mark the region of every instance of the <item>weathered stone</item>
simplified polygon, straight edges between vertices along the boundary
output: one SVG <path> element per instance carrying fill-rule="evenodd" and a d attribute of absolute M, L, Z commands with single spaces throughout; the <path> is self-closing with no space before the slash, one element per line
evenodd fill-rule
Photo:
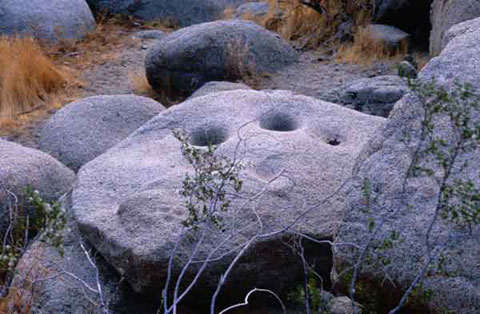
<path fill-rule="evenodd" d="M 55 42 L 61 40 L 78 40 L 83 38 L 86 34 L 94 29 L 95 23 L 92 13 L 85 0 L 2 0 L 0 3 L 0 35 L 26 35 L 33 36 L 39 39 Z"/>
<path fill-rule="evenodd" d="M 232 158 L 237 151 L 245 167 L 241 174 L 243 185 L 242 196 L 248 198 L 260 192 L 270 180 L 274 181 L 266 188 L 265 195 L 254 200 L 250 206 L 244 207 L 245 198 L 232 197 L 231 209 L 223 215 L 225 227 L 228 231 L 234 217 L 239 229 L 249 225 L 240 236 L 234 236 L 215 252 L 215 256 L 230 251 L 258 230 L 255 216 L 251 210 L 253 205 L 263 221 L 263 232 L 278 230 L 299 219 L 292 228 L 320 238 L 327 238 L 333 235 L 343 216 L 343 199 L 334 197 L 324 203 L 324 198 L 332 193 L 351 176 L 352 163 L 361 149 L 384 120 L 312 98 L 283 91 L 266 92 L 249 90 L 237 90 L 214 93 L 192 99 L 163 112 L 120 143 L 80 169 L 78 184 L 73 194 L 72 207 L 82 232 L 99 251 L 128 281 L 137 292 L 158 291 L 164 282 L 170 253 L 182 229 L 182 222 L 188 215 L 179 192 L 186 173 L 191 173 L 192 169 L 182 155 L 179 143 L 172 134 L 172 129 L 184 129 L 192 144 L 202 148 L 209 143 L 218 145 L 217 154 Z M 228 283 L 238 294 L 256 286 L 269 287 L 281 293 L 303 277 L 298 258 L 281 243 L 287 232 L 254 243 L 237 266 Z M 211 262 L 204 274 L 207 282 L 199 285 L 201 291 L 207 294 L 231 259 L 229 255 Z M 221 229 L 211 228 L 196 255 L 201 260 L 226 238 Z M 309 258 L 316 258 L 319 272 L 329 277 L 331 252 L 327 245 L 312 250 Z M 188 237 L 181 242 L 173 267 L 176 273 L 195 243 Z M 187 272 L 189 278 L 197 267 L 192 267 Z M 238 147 L 240 137 L 248 140 Z"/>
<path fill-rule="evenodd" d="M 133 38 L 144 39 L 155 39 L 159 40 L 163 38 L 167 35 L 167 33 L 159 30 L 144 30 L 136 33 L 133 37 Z"/>
<path fill-rule="evenodd" d="M 369 276 L 382 280 L 386 272 L 398 286 L 406 289 L 418 275 L 428 259 L 426 255 L 427 249 L 425 244 L 430 224 L 435 221 L 428 240 L 430 248 L 436 248 L 433 253 L 434 261 L 421 280 L 421 290 L 432 296 L 421 300 L 433 311 L 449 311 L 457 313 L 478 313 L 480 309 L 480 269 L 477 264 L 480 259 L 480 227 L 476 226 L 466 230 L 438 216 L 437 211 L 440 186 L 439 180 L 441 172 L 435 172 L 435 178 L 421 173 L 405 179 L 412 164 L 414 152 L 420 143 L 422 119 L 424 115 L 423 104 L 411 95 L 407 95 L 397 103 L 385 125 L 360 155 L 354 174 L 359 178 L 347 189 L 348 204 L 345 222 L 338 238 L 340 242 L 353 241 L 361 247 L 367 243 L 380 247 L 385 240 L 392 239 L 392 232 L 398 232 L 392 248 L 377 251 L 382 257 L 382 261 L 377 260 L 379 268 L 362 267 Z M 453 92 L 457 81 L 470 83 L 476 90 L 480 90 L 480 45 L 480 26 L 467 32 L 459 32 L 457 36 L 452 38 L 439 56 L 431 60 L 419 74 L 419 81 L 428 82 L 434 78 L 437 84 Z M 461 153 L 460 160 L 452 170 L 452 179 L 470 180 L 478 188 L 480 184 L 478 172 L 480 168 L 479 148 Z M 452 138 L 452 126 L 444 116 L 434 119 L 433 137 Z M 376 202 L 369 203 L 365 197 L 364 182 L 369 182 L 370 199 Z M 471 122 L 478 124 L 480 120 L 479 110 L 471 113 Z M 438 168 L 430 161 L 422 159 L 422 168 Z M 342 250 L 338 256 L 343 262 L 353 261 L 345 257 L 350 255 Z M 372 242 L 372 220 L 379 229 Z M 371 210 L 366 210 L 366 204 L 372 204 Z M 437 256 L 439 250 L 444 252 L 441 257 Z M 463 169 L 463 161 L 469 161 Z"/>
<path fill-rule="evenodd" d="M 211 93 L 225 91 L 244 89 L 251 89 L 250 87 L 242 83 L 237 83 L 225 81 L 212 81 L 206 83 L 200 88 L 196 91 L 190 96 L 190 100 L 192 98 L 203 96 Z"/>
<path fill-rule="evenodd" d="M 401 77 L 405 78 L 416 79 L 418 75 L 417 70 L 414 65 L 407 61 L 403 61 L 398 64 L 398 75 Z"/>
<path fill-rule="evenodd" d="M 409 90 L 405 80 L 397 76 L 381 76 L 370 78 L 361 79 L 348 83 L 341 87 L 329 92 L 320 98 L 335 103 L 340 104 L 352 109 L 360 111 L 364 113 L 385 117 L 387 117 L 393 108 L 394 104 L 404 96 Z"/>
<path fill-rule="evenodd" d="M 77 170 L 83 165 L 116 144 L 164 109 L 161 104 L 149 98 L 131 95 L 110 95 L 106 96 L 97 96 L 85 98 L 67 105 L 52 116 L 43 128 L 39 144 L 40 149 L 47 152 L 61 161 L 73 170 Z"/>
<path fill-rule="evenodd" d="M 462 22 L 470 20 L 475 18 L 480 17 L 480 2 L 476 0 L 450 1 L 438 0 L 434 0 L 432 5 L 431 16 L 432 29 L 430 37 L 430 52 L 431 56 L 438 56 L 445 46 L 444 37 L 447 31 L 453 26 Z"/>
<path fill-rule="evenodd" d="M 375 40 L 385 44 L 390 49 L 395 50 L 401 47 L 401 45 L 408 45 L 409 34 L 395 27 L 387 25 L 377 24 L 371 24 L 367 26 L 368 34 Z"/>
<path fill-rule="evenodd" d="M 62 256 L 58 249 L 45 243 L 37 241 L 31 244 L 18 263 L 10 289 L 10 293 L 4 300 L 3 304 L 14 313 L 51 314 L 102 314 L 106 313 L 100 306 L 100 297 L 97 284 L 100 284 L 103 299 L 109 313 L 122 314 L 138 314 L 155 313 L 159 303 L 144 299 L 136 295 L 125 285 L 121 285 L 122 281 L 118 273 L 101 258 L 82 237 L 68 210 L 71 196 L 67 195 L 62 199 L 63 206 L 67 209 L 68 227 L 65 233 Z M 89 261 L 85 252 L 87 252 L 94 265 Z M 98 281 L 97 278 L 96 269 L 98 269 Z M 13 312 L 15 308 L 18 312 Z"/>
<path fill-rule="evenodd" d="M 182 26 L 186 26 L 215 20 L 220 19 L 225 9 L 229 7 L 241 4 L 243 0 L 148 0 L 87 0 L 93 9 L 98 12 L 105 11 L 112 13 L 129 15 L 141 18 L 147 20 L 170 20 Z"/>
<path fill-rule="evenodd" d="M 328 304 L 328 309 L 330 314 L 353 314 L 355 313 L 354 308 L 353 308 L 351 299 L 347 297 L 336 297 L 331 300 Z M 356 303 L 357 308 L 358 310 L 357 314 L 361 314 L 362 312 L 360 304 Z"/>
<path fill-rule="evenodd" d="M 156 44 L 148 53 L 145 64 L 147 77 L 150 84 L 155 90 L 174 95 L 188 96 L 208 81 L 236 81 L 248 75 L 255 75 L 274 72 L 280 68 L 293 62 L 297 59 L 298 55 L 280 36 L 263 28 L 252 22 L 239 20 L 228 20 L 199 24 L 173 32 Z"/>
<path fill-rule="evenodd" d="M 55 200 L 71 188 L 75 180 L 75 174 L 61 163 L 45 153 L 10 142 L 0 139 L 0 232 L 3 236 L 4 229 L 4 225 L 9 219 L 9 210 L 16 204 L 22 207 L 25 201 L 25 192 L 28 187 L 39 191 L 41 197 L 49 201 Z"/>
<path fill-rule="evenodd" d="M 237 18 L 248 17 L 259 18 L 263 17 L 267 15 L 270 9 L 270 4 L 266 2 L 248 2 L 239 6 L 235 12 L 233 16 L 233 17 L 239 19 Z"/>

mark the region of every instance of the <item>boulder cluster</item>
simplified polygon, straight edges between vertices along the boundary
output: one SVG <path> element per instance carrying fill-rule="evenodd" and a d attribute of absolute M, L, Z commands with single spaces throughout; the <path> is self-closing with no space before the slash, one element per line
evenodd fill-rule
<path fill-rule="evenodd" d="M 191 281 L 201 269 L 203 273 L 188 302 L 202 305 L 214 292 L 225 271 L 242 247 L 246 250 L 225 284 L 222 300 L 230 302 L 258 286 L 283 296 L 291 295 L 292 283 L 302 283 L 304 271 L 297 252 L 305 250 L 304 259 L 321 278 L 324 289 L 330 289 L 337 275 L 331 267 L 353 263 L 350 247 L 329 246 L 333 243 L 354 243 L 356 247 L 368 249 L 372 241 L 372 215 L 365 208 L 365 181 L 382 206 L 376 209 L 376 217 L 401 212 L 394 220 L 384 220 L 373 237 L 388 238 L 397 227 L 401 238 L 382 269 L 365 270 L 373 282 L 392 281 L 398 289 L 407 289 L 425 263 L 425 233 L 441 192 L 438 180 L 420 175 L 405 179 L 413 160 L 412 149 L 420 143 L 423 103 L 413 96 L 405 77 L 386 75 L 351 82 L 322 96 L 322 100 L 283 90 L 256 90 L 236 80 L 246 77 L 270 75 L 297 61 L 300 53 L 275 33 L 242 18 L 248 11 L 260 16 L 268 14 L 268 6 L 257 2 L 246 4 L 239 0 L 115 0 L 0 0 L 0 34 L 33 35 L 46 41 L 79 40 L 96 26 L 92 12 L 104 10 L 147 19 L 170 19 L 185 27 L 168 34 L 147 32 L 137 35 L 158 39 L 145 58 L 145 70 L 150 85 L 155 89 L 186 100 L 169 108 L 149 98 L 131 95 L 102 95 L 76 100 L 57 112 L 43 126 L 37 151 L 0 138 L 0 232 L 8 230 L 14 204 L 29 203 L 24 189 L 31 186 L 45 201 L 61 200 L 68 218 L 63 255 L 42 241 L 32 243 L 18 264 L 11 286 L 19 290 L 29 287 L 31 313 L 116 313 L 156 313 L 165 281 L 180 275 Z M 474 1 L 380 0 L 374 17 L 378 23 L 393 21 L 391 25 L 371 24 L 372 33 L 392 46 L 410 37 L 391 14 L 421 4 L 431 6 L 430 54 L 435 57 L 417 74 L 410 59 L 403 65 L 409 78 L 423 84 L 434 80 L 447 91 L 454 91 L 459 80 L 480 91 L 480 2 Z M 229 209 L 220 215 L 224 224 L 242 231 L 230 234 L 228 228 L 211 228 L 207 233 L 184 227 L 189 213 L 182 190 L 199 171 L 181 148 L 187 146 L 203 153 L 215 146 L 215 154 L 241 161 L 241 191 L 228 191 Z M 430 311 L 472 314 L 480 312 L 480 230 L 477 224 L 446 250 L 460 266 L 447 263 L 445 273 L 425 274 L 420 288 L 430 296 L 421 303 Z M 474 186 L 479 186 L 480 149 L 475 146 L 465 157 L 463 169 Z M 442 220 L 436 227 L 428 244 L 439 246 L 457 230 Z M 353 313 L 350 298 L 327 296 L 331 313 Z M 455 136 L 445 119 L 438 119 L 434 135 Z M 239 7 L 234 20 L 217 20 L 228 6 Z M 480 107 L 470 117 L 477 126 L 480 122 Z M 416 205 L 405 210 L 404 193 Z M 307 239 L 301 244 L 288 242 L 300 235 Z M 181 143 L 174 130 L 185 134 L 187 143 Z M 202 260 L 212 259 L 203 269 Z M 35 212 L 28 211 L 29 217 L 35 220 Z"/>

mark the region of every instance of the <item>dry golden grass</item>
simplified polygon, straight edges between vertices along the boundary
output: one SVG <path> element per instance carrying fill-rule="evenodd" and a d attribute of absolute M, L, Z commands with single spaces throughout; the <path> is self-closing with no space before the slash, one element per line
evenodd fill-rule
<path fill-rule="evenodd" d="M 262 24 L 268 29 L 278 32 L 284 39 L 292 41 L 298 41 L 301 48 L 315 48 L 335 37 L 339 25 L 345 21 L 345 17 L 349 17 L 355 28 L 366 25 L 370 21 L 371 10 L 366 9 L 371 0 L 362 0 L 358 1 L 348 0 L 316 0 L 325 10 L 323 14 L 300 2 L 300 0 L 268 0 L 270 4 L 270 13 L 263 19 Z M 282 12 L 281 16 L 277 12 Z"/>
<path fill-rule="evenodd" d="M 407 42 L 402 42 L 398 47 L 394 48 L 387 46 L 384 42 L 374 39 L 366 28 L 360 28 L 355 35 L 353 43 L 341 45 L 336 57 L 337 61 L 347 63 L 362 64 L 366 65 L 378 60 L 383 60 L 387 59 L 398 60 L 408 52 L 408 46 Z"/>
<path fill-rule="evenodd" d="M 67 74 L 54 64 L 43 52 L 39 45 L 32 38 L 12 38 L 2 37 L 0 40 L 0 118 L 13 118 L 21 114 L 27 113 L 32 111 L 48 102 L 50 95 L 62 89 L 65 85 L 67 81 Z"/>
<path fill-rule="evenodd" d="M 144 70 L 141 71 L 129 73 L 128 78 L 131 86 L 135 94 L 138 95 L 148 97 L 156 100 L 167 106 L 171 103 L 165 100 L 165 96 L 160 94 L 153 89 L 150 85 L 147 78 Z"/>
<path fill-rule="evenodd" d="M 70 102 L 82 97 L 84 84 L 80 79 L 84 71 L 96 66 L 116 59 L 121 51 L 137 45 L 139 40 L 130 38 L 132 31 L 139 29 L 161 29 L 165 31 L 171 31 L 174 26 L 164 21 L 141 22 L 133 19 L 119 16 L 102 16 L 97 19 L 97 27 L 81 41 L 75 42 L 64 41 L 54 45 L 43 43 L 37 43 L 32 39 L 25 39 L 3 38 L 0 43 L 0 135 L 9 135 L 23 132 L 35 122 L 45 117 L 51 109 L 57 109 Z M 15 96 L 17 101 L 11 101 Z"/>

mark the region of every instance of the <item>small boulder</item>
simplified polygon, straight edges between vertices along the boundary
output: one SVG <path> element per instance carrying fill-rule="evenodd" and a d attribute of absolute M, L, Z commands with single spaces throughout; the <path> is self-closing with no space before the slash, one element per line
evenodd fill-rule
<path fill-rule="evenodd" d="M 366 30 L 373 40 L 380 42 L 385 44 L 385 46 L 393 51 L 397 50 L 403 45 L 407 45 L 410 36 L 409 34 L 393 26 L 378 24 L 371 24 L 367 26 Z"/>
<path fill-rule="evenodd" d="M 250 87 L 242 83 L 238 83 L 225 81 L 213 81 L 205 83 L 201 88 L 200 88 L 196 91 L 190 96 L 190 100 L 192 98 L 203 96 L 212 93 L 216 92 L 236 90 L 243 89 L 251 89 Z"/>
<path fill-rule="evenodd" d="M 250 21 L 236 20 L 227 20 L 200 24 L 179 30 L 168 35 L 159 42 L 149 51 L 145 62 L 147 78 L 150 84 L 155 90 L 172 95 L 188 96 L 208 81 L 219 81 L 223 80 L 234 81 L 241 79 L 249 75 L 255 75 L 274 72 L 280 68 L 297 60 L 298 54 L 279 35 L 265 29 Z"/>
<path fill-rule="evenodd" d="M 347 83 L 340 87 L 321 96 L 322 99 L 343 105 L 349 108 L 360 111 L 364 113 L 385 117 L 387 117 L 393 108 L 394 104 L 404 96 L 409 90 L 405 80 L 398 76 L 390 75 L 385 76 L 380 76 L 362 79 Z"/>
<path fill-rule="evenodd" d="M 245 17 L 261 18 L 267 15 L 270 9 L 270 4 L 267 2 L 248 2 L 239 6 L 235 12 L 233 16 L 233 17 L 237 19 Z"/>
<path fill-rule="evenodd" d="M 13 35 L 17 34 L 30 36 L 51 42 L 56 42 L 60 40 L 77 40 L 81 39 L 89 32 L 95 28 L 95 22 L 92 13 L 85 0 L 2 0 L 0 3 L 0 35 Z"/>
<path fill-rule="evenodd" d="M 352 305 L 352 300 L 349 298 L 344 296 L 342 297 L 338 297 L 334 298 L 328 303 L 327 308 L 329 309 L 328 313 L 333 314 L 354 314 L 355 312 L 354 308 Z M 361 314 L 362 312 L 361 307 L 362 306 L 357 303 L 355 303 L 356 306 L 358 311 L 355 313 Z"/>
<path fill-rule="evenodd" d="M 155 39 L 159 40 L 163 38 L 167 35 L 167 33 L 160 30 L 144 30 L 137 32 L 134 36 L 133 34 L 133 38 L 142 39 Z"/>
<path fill-rule="evenodd" d="M 407 61 L 403 61 L 398 64 L 398 75 L 401 77 L 405 78 L 416 79 L 418 75 L 416 67 L 411 63 Z"/>
<path fill-rule="evenodd" d="M 22 206 L 25 201 L 25 192 L 27 187 L 39 191 L 40 196 L 48 201 L 54 201 L 71 188 L 75 180 L 75 174 L 61 163 L 45 153 L 30 148 L 24 147 L 18 144 L 0 139 L 0 231 L 3 236 L 3 226 L 8 220 L 10 208 L 16 204 Z"/>
<path fill-rule="evenodd" d="M 54 156 L 75 171 L 85 164 L 116 144 L 164 109 L 161 104 L 149 98 L 131 95 L 110 95 L 89 97 L 69 104 L 53 115 L 43 128 L 39 143 L 40 149 Z"/>

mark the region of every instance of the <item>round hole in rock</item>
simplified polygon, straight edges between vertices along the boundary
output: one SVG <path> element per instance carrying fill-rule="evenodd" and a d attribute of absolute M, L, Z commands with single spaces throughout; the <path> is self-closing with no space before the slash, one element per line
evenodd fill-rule
<path fill-rule="evenodd" d="M 264 129 L 275 131 L 284 132 L 288 132 L 293 131 L 299 128 L 299 124 L 297 120 L 291 116 L 287 114 L 283 113 L 270 113 L 263 116 L 260 120 L 260 127 Z"/>
<path fill-rule="evenodd" d="M 224 142 L 228 139 L 228 133 L 226 129 L 221 127 L 205 127 L 197 129 L 190 134 L 190 144 L 197 146 L 201 146 L 218 145 Z"/>
<path fill-rule="evenodd" d="M 331 139 L 330 139 L 326 142 L 330 145 L 333 146 L 337 146 L 341 144 L 341 141 L 335 138 Z"/>

